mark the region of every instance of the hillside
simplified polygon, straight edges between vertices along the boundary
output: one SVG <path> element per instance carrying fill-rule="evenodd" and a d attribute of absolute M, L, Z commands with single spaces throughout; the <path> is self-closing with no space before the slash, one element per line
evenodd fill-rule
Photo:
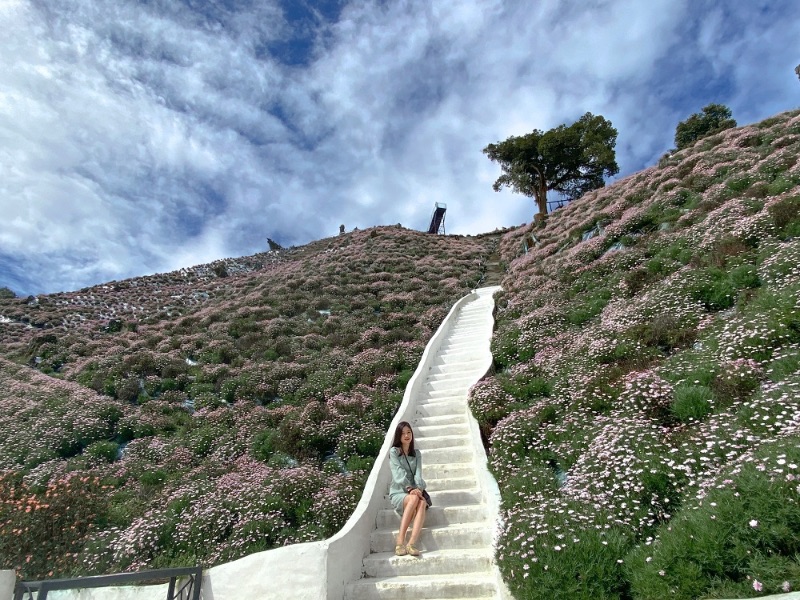
<path fill-rule="evenodd" d="M 352 512 L 403 390 L 429 338 L 456 299 L 478 285 L 487 269 L 486 258 L 497 249 L 498 236 L 438 237 L 396 227 L 377 227 L 290 249 L 163 274 L 110 283 L 76 292 L 0 301 L 0 380 L 6 392 L 0 404 L 0 567 L 15 567 L 23 577 L 107 572 L 179 564 L 213 564 L 267 548 L 332 535 Z"/>
<path fill-rule="evenodd" d="M 473 237 L 431 236 L 395 227 L 378 227 L 282 251 L 62 294 L 0 302 L 0 377 L 7 392 L 0 401 L 0 502 L 0 561 L 31 577 L 196 563 L 212 564 L 276 545 L 324 537 L 339 528 L 350 512 L 425 343 L 457 298 L 495 275 L 494 260 L 505 267 L 492 346 L 496 368 L 470 391 L 470 405 L 485 434 L 490 460 L 504 499 L 503 528 L 496 551 L 501 569 L 516 598 L 645 598 L 748 597 L 800 588 L 800 267 L 800 110 L 724 132 L 664 157 L 659 164 L 578 199 L 540 222 L 499 234 Z"/>
<path fill-rule="evenodd" d="M 470 405 L 488 437 L 492 467 L 504 497 L 504 531 L 497 545 L 501 569 L 517 598 L 739 598 L 800 588 L 800 371 L 800 110 L 751 126 L 729 130 L 663 158 L 660 164 L 588 195 L 549 216 L 545 222 L 505 234 L 499 251 L 508 265 L 493 344 L 496 373 L 472 388 Z M 533 250 L 523 254 L 523 239 Z"/>

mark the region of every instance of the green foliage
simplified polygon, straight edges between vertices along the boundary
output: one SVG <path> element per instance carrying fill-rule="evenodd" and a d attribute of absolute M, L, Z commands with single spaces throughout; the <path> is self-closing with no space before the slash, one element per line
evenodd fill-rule
<path fill-rule="evenodd" d="M 736 298 L 736 291 L 727 274 L 723 269 L 712 267 L 701 270 L 697 270 L 694 274 L 694 284 L 690 291 L 692 299 L 701 302 L 707 310 L 712 311 L 724 310 L 733 306 Z"/>
<path fill-rule="evenodd" d="M 119 444 L 112 441 L 100 441 L 89 444 L 83 452 L 88 456 L 94 459 L 110 463 L 116 460 L 119 450 Z"/>
<path fill-rule="evenodd" d="M 601 313 L 613 295 L 608 288 L 601 287 L 601 288 L 586 292 L 577 302 L 573 302 L 570 309 L 566 315 L 566 320 L 573 325 L 581 325 L 585 323 Z"/>
<path fill-rule="evenodd" d="M 701 138 L 707 137 L 729 128 L 735 127 L 736 123 L 729 108 L 724 105 L 712 103 L 704 107 L 701 113 L 695 113 L 686 120 L 679 123 L 676 129 L 675 138 L 675 144 L 678 150 L 688 147 Z"/>
<path fill-rule="evenodd" d="M 528 540 L 528 532 L 514 522 L 506 535 L 514 541 L 510 549 L 514 559 L 500 561 L 501 571 L 514 597 L 532 600 L 551 600 L 555 598 L 564 598 L 584 600 L 613 600 L 626 596 L 627 583 L 625 579 L 622 559 L 630 548 L 630 539 L 619 528 L 609 528 L 603 517 L 584 504 L 576 502 L 565 502 L 559 508 L 559 513 L 542 519 L 538 514 L 530 516 L 537 521 L 538 533 L 533 540 Z M 596 526 L 584 527 L 588 522 Z M 532 558 L 520 558 L 527 555 Z"/>
<path fill-rule="evenodd" d="M 15 569 L 19 578 L 33 579 L 39 574 L 47 574 L 51 577 L 68 576 L 80 567 L 76 559 L 86 540 L 105 519 L 107 508 L 107 495 L 99 479 L 95 477 L 68 474 L 42 489 L 37 486 L 30 486 L 13 473 L 0 474 L 0 555 L 4 567 Z"/>
<path fill-rule="evenodd" d="M 543 215 L 547 214 L 547 191 L 555 191 L 570 199 L 578 198 L 586 192 L 604 186 L 604 176 L 614 176 L 619 170 L 615 156 L 615 150 L 617 131 L 607 119 L 587 113 L 571 125 L 561 125 L 546 132 L 536 130 L 523 136 L 511 136 L 504 141 L 486 146 L 483 150 L 490 160 L 499 164 L 503 172 L 492 187 L 496 191 L 508 186 L 514 191 L 528 196 L 535 197 L 539 213 Z"/>
<path fill-rule="evenodd" d="M 774 222 L 777 232 L 778 237 L 782 238 L 795 237 L 800 237 L 800 196 L 790 196 L 779 201 L 769 206 L 768 211 Z"/>
<path fill-rule="evenodd" d="M 742 264 L 731 269 L 728 276 L 731 283 L 734 288 L 739 290 L 744 289 L 751 289 L 759 287 L 761 284 L 758 274 L 757 268 L 751 264 Z"/>
<path fill-rule="evenodd" d="M 270 429 L 267 429 L 256 434 L 253 439 L 251 446 L 251 452 L 256 459 L 266 462 L 271 458 L 275 451 L 276 446 L 275 442 L 276 432 Z"/>
<path fill-rule="evenodd" d="M 678 317 L 667 313 L 662 313 L 655 316 L 646 323 L 631 328 L 631 334 L 645 346 L 657 349 L 664 353 L 671 353 L 674 349 L 685 347 L 693 342 L 696 337 L 696 330 L 693 326 L 682 323 Z M 635 351 L 629 345 L 630 352 Z"/>
<path fill-rule="evenodd" d="M 687 423 L 695 421 L 702 421 L 712 410 L 713 393 L 708 387 L 699 385 L 692 385 L 687 384 L 677 386 L 674 391 L 674 400 L 670 408 L 672 414 L 678 422 Z"/>
<path fill-rule="evenodd" d="M 797 583 L 800 572 L 800 504 L 796 491 L 800 446 L 798 437 L 791 437 L 767 446 L 756 454 L 727 469 L 708 490 L 703 499 L 682 507 L 669 524 L 660 526 L 654 543 L 637 547 L 625 561 L 633 597 L 643 600 L 669 598 L 690 600 L 701 597 L 750 597 L 760 586 L 766 595 L 786 591 L 785 582 Z"/>
<path fill-rule="evenodd" d="M 5 287 L 0 287 L 0 299 L 12 299 L 16 297 L 16 295 L 10 288 L 3 286 Z"/>

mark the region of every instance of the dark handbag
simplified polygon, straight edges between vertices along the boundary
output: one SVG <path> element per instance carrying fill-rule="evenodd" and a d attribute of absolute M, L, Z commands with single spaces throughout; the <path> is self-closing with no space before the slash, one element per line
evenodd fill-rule
<path fill-rule="evenodd" d="M 422 494 L 424 499 L 425 499 L 427 505 L 429 508 L 432 504 L 432 501 L 430 496 L 426 490 L 422 490 Z"/>

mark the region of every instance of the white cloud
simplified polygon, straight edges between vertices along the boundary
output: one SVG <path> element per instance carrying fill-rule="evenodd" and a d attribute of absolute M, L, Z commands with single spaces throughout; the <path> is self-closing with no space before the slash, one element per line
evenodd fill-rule
<path fill-rule="evenodd" d="M 448 203 L 447 230 L 453 233 L 475 233 L 528 220 L 534 211 L 531 199 L 490 190 L 499 170 L 480 153 L 485 144 L 573 120 L 588 111 L 608 117 L 619 130 L 618 158 L 623 174 L 653 163 L 671 145 L 675 124 L 710 101 L 730 103 L 741 123 L 796 106 L 795 56 L 786 54 L 800 36 L 798 10 L 792 0 L 727 2 L 724 11 L 709 2 L 615 0 L 577 1 L 469 0 L 348 3 L 336 23 L 328 23 L 312 5 L 309 20 L 292 30 L 276 2 L 255 2 L 237 12 L 209 3 L 204 14 L 179 2 L 142 4 L 133 0 L 19 0 L 0 4 L 0 213 L 0 283 L 21 291 L 54 291 L 264 250 L 268 236 L 288 246 L 335 234 L 342 222 L 349 228 L 401 222 L 406 227 L 426 229 L 435 200 Z M 296 63 L 276 54 L 303 31 L 314 37 L 307 61 Z"/>

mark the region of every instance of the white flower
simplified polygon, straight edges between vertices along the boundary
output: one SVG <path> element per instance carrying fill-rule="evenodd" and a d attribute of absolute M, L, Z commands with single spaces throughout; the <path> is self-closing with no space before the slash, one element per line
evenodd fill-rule
<path fill-rule="evenodd" d="M 754 519 L 749 521 L 749 525 L 754 528 L 758 526 L 758 521 Z"/>

